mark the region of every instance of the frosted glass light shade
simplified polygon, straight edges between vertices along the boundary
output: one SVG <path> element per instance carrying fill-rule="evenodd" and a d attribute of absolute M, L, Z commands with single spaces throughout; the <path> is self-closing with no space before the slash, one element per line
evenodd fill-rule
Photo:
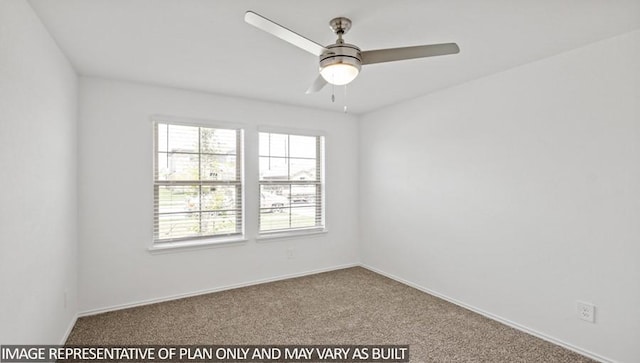
<path fill-rule="evenodd" d="M 321 69 L 320 73 L 325 80 L 329 83 L 335 85 L 344 85 L 349 83 L 355 79 L 359 73 L 359 69 L 351 64 L 345 63 L 335 63 L 326 66 Z"/>

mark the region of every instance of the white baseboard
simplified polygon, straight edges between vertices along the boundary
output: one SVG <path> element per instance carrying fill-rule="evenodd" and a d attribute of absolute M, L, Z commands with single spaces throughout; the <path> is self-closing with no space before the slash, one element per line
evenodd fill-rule
<path fill-rule="evenodd" d="M 75 314 L 71 320 L 70 323 L 67 328 L 60 343 L 60 345 L 64 345 L 66 342 L 70 334 L 74 327 L 79 316 L 77 315 L 79 314 Z"/>
<path fill-rule="evenodd" d="M 512 321 L 488 312 L 448 296 L 424 287 L 394 275 L 365 264 L 360 264 L 360 266 L 369 270 L 426 293 L 437 297 L 461 307 L 479 314 L 526 333 L 560 346 L 597 361 L 605 363 L 618 363 L 613 360 L 573 345 L 556 338 L 532 329 Z"/>
<path fill-rule="evenodd" d="M 83 311 L 78 314 L 78 318 L 108 312 L 152 304 L 180 299 L 195 296 L 217 292 L 255 285 L 283 280 L 310 275 L 337 270 L 353 267 L 360 266 L 360 263 L 352 263 L 313 270 L 261 279 L 235 284 L 218 287 L 191 292 L 138 301 L 134 302 L 94 309 Z"/>

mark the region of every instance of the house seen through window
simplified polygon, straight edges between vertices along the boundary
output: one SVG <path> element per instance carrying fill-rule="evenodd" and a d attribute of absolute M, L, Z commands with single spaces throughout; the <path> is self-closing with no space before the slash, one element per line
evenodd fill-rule
<path fill-rule="evenodd" d="M 156 122 L 154 126 L 155 143 L 154 174 L 154 243 L 173 242 L 192 239 L 239 235 L 243 234 L 243 214 L 242 195 L 243 191 L 242 170 L 242 130 L 185 125 Z"/>
<path fill-rule="evenodd" d="M 259 168 L 260 202 L 259 230 L 261 234 L 324 228 L 324 170 L 323 166 L 324 144 L 324 138 L 320 136 L 311 136 L 277 133 L 259 132 Z"/>

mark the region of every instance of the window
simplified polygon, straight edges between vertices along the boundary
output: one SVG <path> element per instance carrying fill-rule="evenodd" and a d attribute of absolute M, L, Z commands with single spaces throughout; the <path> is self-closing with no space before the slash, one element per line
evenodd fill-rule
<path fill-rule="evenodd" d="M 203 238 L 240 236 L 243 232 L 243 204 L 242 155 L 243 145 L 242 130 L 165 123 L 157 121 L 154 125 L 155 152 L 154 163 L 154 244 L 183 241 Z"/>
<path fill-rule="evenodd" d="M 260 202 L 259 230 L 261 234 L 295 231 L 324 230 L 324 174 L 323 162 L 324 148 L 324 138 L 320 136 L 308 136 L 277 133 L 259 132 L 259 168 Z"/>

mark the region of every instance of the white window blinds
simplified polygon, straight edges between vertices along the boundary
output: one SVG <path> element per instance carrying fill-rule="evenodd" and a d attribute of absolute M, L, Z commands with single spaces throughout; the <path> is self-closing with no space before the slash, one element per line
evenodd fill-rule
<path fill-rule="evenodd" d="M 261 234 L 314 229 L 323 229 L 325 224 L 324 207 L 324 170 L 323 166 L 324 148 L 324 138 L 320 136 L 311 136 L 264 132 L 259 132 L 259 168 L 260 202 L 259 230 Z"/>
<path fill-rule="evenodd" d="M 243 139 L 242 130 L 236 129 L 216 128 L 168 123 L 157 121 L 154 125 L 155 152 L 154 163 L 154 243 L 173 242 L 198 238 L 239 235 L 243 233 L 243 198 L 242 161 Z"/>

